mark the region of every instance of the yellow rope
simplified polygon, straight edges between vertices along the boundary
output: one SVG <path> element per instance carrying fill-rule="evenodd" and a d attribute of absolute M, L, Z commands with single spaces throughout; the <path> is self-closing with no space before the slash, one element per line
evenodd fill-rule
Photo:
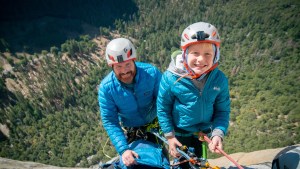
<path fill-rule="evenodd" d="M 107 141 L 106 141 L 104 146 L 101 145 L 103 144 L 100 144 L 103 150 L 102 150 L 104 155 L 110 159 L 112 159 L 112 157 L 110 157 L 110 156 L 106 154 L 104 149 L 107 144 L 109 140 L 109 138 L 107 138 Z"/>

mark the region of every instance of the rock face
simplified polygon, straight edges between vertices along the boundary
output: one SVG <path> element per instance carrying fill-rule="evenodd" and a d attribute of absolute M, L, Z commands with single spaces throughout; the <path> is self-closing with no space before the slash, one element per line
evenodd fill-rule
<path fill-rule="evenodd" d="M 258 151 L 256 151 L 248 153 L 239 153 L 231 154 L 230 157 L 231 157 L 241 165 L 247 166 L 256 164 L 267 163 L 272 163 L 272 161 L 276 155 L 277 154 L 283 149 L 281 148 L 277 148 L 279 149 L 270 149 Z M 225 167 L 233 166 L 234 164 L 231 162 L 225 157 L 221 157 L 221 158 L 209 160 L 209 162 L 213 165 Z"/>
<path fill-rule="evenodd" d="M 14 160 L 3 158 L 0 157 L 0 169 L 85 169 L 83 168 L 77 168 L 59 167 L 48 165 L 43 164 L 39 163 L 31 162 L 27 162 Z M 96 166 L 95 168 L 92 169 L 96 169 Z"/>
<path fill-rule="evenodd" d="M 231 154 L 230 157 L 237 161 L 240 165 L 244 167 L 244 169 L 270 169 L 272 164 L 273 159 L 275 158 L 277 154 L 286 148 L 285 146 L 284 148 L 270 149 L 263 150 L 251 152 L 249 153 L 239 153 Z M 0 169 L 88 169 L 86 168 L 77 168 L 59 167 L 32 162 L 27 162 L 19 161 L 3 158 L 0 157 Z M 226 157 L 223 157 L 215 159 L 210 159 L 208 160 L 211 166 L 217 166 L 221 168 L 222 169 L 237 169 L 232 162 L 230 162 Z M 93 166 L 89 167 L 89 169 L 98 169 L 98 165 Z M 296 145 L 294 146 L 299 148 L 300 144 Z"/>
<path fill-rule="evenodd" d="M 275 157 L 279 154 L 291 148 L 300 147 L 300 143 L 296 145 L 282 148 L 273 149 L 269 149 L 251 152 L 249 153 L 238 153 L 232 154 L 229 156 L 235 160 L 235 161 L 246 169 L 270 169 L 272 166 L 272 162 Z M 220 157 L 222 158 L 208 160 L 212 167 L 213 166 L 218 166 L 224 169 L 228 168 L 229 169 L 237 169 L 234 164 L 225 157 Z M 292 157 L 292 158 L 297 161 L 293 161 L 296 163 L 299 163 L 299 157 L 297 158 Z M 293 156 L 296 155 L 295 153 Z"/>

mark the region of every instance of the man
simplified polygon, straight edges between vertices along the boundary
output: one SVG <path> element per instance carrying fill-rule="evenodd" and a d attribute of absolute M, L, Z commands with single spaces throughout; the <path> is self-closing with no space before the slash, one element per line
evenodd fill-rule
<path fill-rule="evenodd" d="M 112 67 L 112 71 L 102 80 L 98 93 L 98 97 L 103 125 L 117 151 L 121 156 L 122 161 L 126 166 L 130 166 L 136 164 L 135 158 L 138 158 L 138 154 L 130 149 L 128 145 L 130 142 L 129 140 L 133 141 L 132 138 L 128 138 L 128 135 L 133 134 L 127 129 L 127 139 L 122 129 L 137 128 L 145 126 L 150 123 L 153 122 L 157 115 L 156 112 L 156 101 L 161 75 L 160 71 L 155 67 L 149 64 L 139 62 L 135 62 L 136 56 L 136 51 L 132 43 L 128 39 L 122 38 L 118 38 L 111 41 L 107 46 L 105 54 L 108 65 Z"/>

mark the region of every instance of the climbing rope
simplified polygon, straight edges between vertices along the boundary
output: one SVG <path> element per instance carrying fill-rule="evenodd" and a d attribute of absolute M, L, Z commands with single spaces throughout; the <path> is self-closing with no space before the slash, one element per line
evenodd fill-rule
<path fill-rule="evenodd" d="M 217 146 L 216 149 L 217 149 L 228 159 L 232 162 L 240 169 L 245 169 L 242 167 L 233 159 L 226 153 L 221 149 L 220 150 Z M 199 134 L 199 140 L 201 141 L 205 140 L 203 141 L 206 141 L 208 144 L 212 142 L 211 141 L 207 136 L 207 135 L 201 132 Z"/>
<path fill-rule="evenodd" d="M 110 159 L 112 159 L 112 157 L 111 157 L 105 153 L 105 148 L 109 140 L 109 138 L 107 138 L 107 141 L 106 141 L 104 146 L 103 147 L 101 143 L 100 146 L 101 144 L 103 154 Z"/>

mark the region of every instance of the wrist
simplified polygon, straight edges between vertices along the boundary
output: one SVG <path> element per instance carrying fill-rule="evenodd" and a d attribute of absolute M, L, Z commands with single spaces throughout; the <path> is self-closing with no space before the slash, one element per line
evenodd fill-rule
<path fill-rule="evenodd" d="M 129 150 L 130 149 L 125 149 L 123 150 L 119 153 L 121 156 L 122 156 L 125 151 Z"/>
<path fill-rule="evenodd" d="M 164 136 L 168 139 L 174 138 L 175 137 L 175 133 L 176 132 L 172 131 L 168 133 L 165 133 Z"/>
<path fill-rule="evenodd" d="M 220 129 L 214 129 L 211 135 L 210 139 L 211 139 L 215 136 L 219 136 L 223 142 L 224 134 L 224 132 Z"/>

